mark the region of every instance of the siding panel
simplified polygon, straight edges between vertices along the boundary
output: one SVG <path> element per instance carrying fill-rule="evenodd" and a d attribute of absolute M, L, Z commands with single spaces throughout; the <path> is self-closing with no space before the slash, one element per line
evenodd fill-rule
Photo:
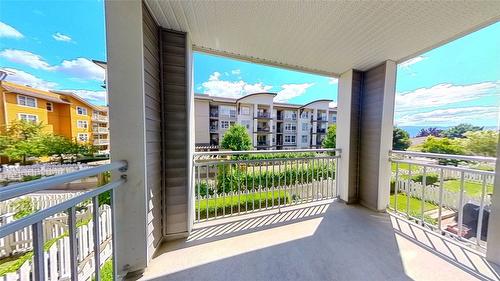
<path fill-rule="evenodd" d="M 159 101 L 161 100 L 160 91 L 160 76 L 158 27 L 145 5 L 143 5 L 143 34 L 144 56 L 145 103 L 146 109 L 146 147 L 147 171 L 148 179 L 147 183 L 148 221 L 148 239 L 147 239 L 150 258 L 158 246 L 162 238 L 162 191 L 161 168 L 161 136 L 161 107 Z"/>
<path fill-rule="evenodd" d="M 161 34 L 161 78 L 163 111 L 163 118 L 164 122 L 162 126 L 165 133 L 163 146 L 164 156 L 164 166 L 163 176 L 164 180 L 165 200 L 165 232 L 166 236 L 186 233 L 188 228 L 188 208 L 187 204 L 188 200 L 187 196 L 188 192 L 188 172 L 187 165 L 190 163 L 187 158 L 188 154 L 188 133 L 186 129 L 188 126 L 187 111 L 188 105 L 187 93 L 186 58 L 186 35 L 181 33 L 162 29 Z"/>

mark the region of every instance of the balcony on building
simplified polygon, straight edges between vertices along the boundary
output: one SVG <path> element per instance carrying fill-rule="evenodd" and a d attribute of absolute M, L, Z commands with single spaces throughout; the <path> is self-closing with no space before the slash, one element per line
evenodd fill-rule
<path fill-rule="evenodd" d="M 265 120 L 272 119 L 272 115 L 270 111 L 269 112 L 269 107 L 264 107 L 260 105 L 259 106 L 256 113 L 254 117 L 254 119 L 263 119 Z"/>
<path fill-rule="evenodd" d="M 109 145 L 110 142 L 109 139 L 94 139 L 93 144 L 98 146 L 101 145 Z"/>
<path fill-rule="evenodd" d="M 466 2 L 381 2 L 377 1 L 355 2 L 220 2 L 146 0 L 142 1 L 105 1 L 108 69 L 107 78 L 110 107 L 111 143 L 111 164 L 67 176 L 54 176 L 0 189 L 0 198 L 10 199 L 45 190 L 50 183 L 79 179 L 78 175 L 111 171 L 111 182 L 57 208 L 71 216 L 71 226 L 61 233 L 67 234 L 71 264 L 64 268 L 64 279 L 83 270 L 82 260 L 99 268 L 99 255 L 86 257 L 75 248 L 90 241 L 76 232 L 76 210 L 82 200 L 93 200 L 96 210 L 99 206 L 96 196 L 111 190 L 113 213 L 112 261 L 117 280 L 500 280 L 500 193 L 496 189 L 490 196 L 483 191 L 479 198 L 449 197 L 440 180 L 431 185 L 412 180 L 415 173 L 467 179 L 475 181 L 483 189 L 500 186 L 498 158 L 432 154 L 391 151 L 397 64 L 497 21 L 500 13 L 500 3 L 496 1 Z M 296 158 L 282 158 L 283 153 L 265 150 L 274 149 L 272 135 L 253 135 L 254 151 L 194 151 L 194 102 L 193 51 L 202 52 L 338 78 L 337 136 L 335 149 L 297 149 L 286 152 L 301 155 Z M 23 275 L 38 280 L 53 280 L 48 271 L 58 268 L 59 258 L 45 254 L 41 222 L 50 212 L 39 210 L 35 214 L 1 226 L 2 233 L 21 231 L 28 226 L 35 239 L 29 271 L 24 268 Z M 489 171 L 439 164 L 442 159 L 486 163 L 495 170 Z M 431 201 L 434 209 L 410 212 L 410 205 L 418 196 Z M 218 145 L 219 134 L 209 134 L 205 123 L 201 133 L 210 135 L 210 145 Z M 320 139 L 313 136 L 307 140 L 316 147 Z M 269 106 L 263 113 L 262 118 L 271 118 Z M 213 75 L 209 82 L 223 83 Z M 244 90 L 238 89 L 229 93 L 239 95 Z M 327 122 L 317 115 L 313 121 Z M 256 105 L 262 97 L 253 96 Z M 20 280 L 9 275 L 5 280 Z"/>
<path fill-rule="evenodd" d="M 209 111 L 209 117 L 212 118 L 218 118 L 219 116 L 219 110 L 217 106 L 210 106 Z"/>
<path fill-rule="evenodd" d="M 107 134 L 109 133 L 109 129 L 106 127 L 93 127 L 93 130 L 92 130 L 94 134 Z"/>
<path fill-rule="evenodd" d="M 93 114 L 92 116 L 92 120 L 93 122 L 102 123 L 108 123 L 109 121 L 109 117 L 106 115 L 97 114 Z"/>

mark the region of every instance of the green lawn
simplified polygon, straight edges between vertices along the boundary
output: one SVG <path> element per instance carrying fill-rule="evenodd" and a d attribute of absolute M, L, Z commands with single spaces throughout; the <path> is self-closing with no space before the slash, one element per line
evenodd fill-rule
<path fill-rule="evenodd" d="M 418 199 L 419 198 L 410 197 L 409 211 L 408 212 L 412 217 L 421 218 L 421 212 L 422 200 Z M 407 212 L 407 196 L 404 194 L 398 194 L 397 199 L 397 211 L 405 213 Z M 437 209 L 439 207 L 433 203 L 425 202 L 424 208 L 424 212 L 431 210 Z M 431 218 L 424 214 L 424 220 L 428 223 L 432 224 L 436 224 L 436 220 Z M 393 193 L 390 197 L 390 207 L 394 209 L 395 203 L 395 197 Z"/>
<path fill-rule="evenodd" d="M 482 190 L 482 183 L 468 181 L 464 181 L 464 189 L 468 195 L 475 196 L 481 196 Z M 447 190 L 460 193 L 460 180 L 458 179 L 456 180 L 450 180 L 444 181 L 444 188 Z M 486 189 L 487 189 L 487 193 L 492 193 L 493 191 L 493 185 L 489 184 L 487 184 Z"/>
<path fill-rule="evenodd" d="M 398 163 L 398 166 L 399 170 L 404 170 L 408 171 L 409 169 L 409 164 L 407 163 Z M 421 166 L 417 165 L 412 165 L 411 170 L 413 171 L 417 171 L 419 170 Z M 391 166 L 392 172 L 396 172 L 396 163 L 391 163 Z"/>
<path fill-rule="evenodd" d="M 201 199 L 199 203 L 195 202 L 196 217 L 198 214 L 198 208 L 200 212 L 200 219 L 206 218 L 207 212 L 207 203 L 208 205 L 208 211 L 209 217 L 214 217 L 217 210 L 217 215 L 223 215 L 223 211 L 225 208 L 225 214 L 231 214 L 231 208 L 233 213 L 241 211 L 257 209 L 266 207 L 266 201 L 268 206 L 272 206 L 274 201 L 274 205 L 284 204 L 284 202 L 289 203 L 291 199 L 289 194 L 284 191 L 265 191 L 261 193 L 258 192 L 250 194 L 232 195 L 226 195 L 225 198 L 219 197 L 217 199 L 213 198 L 207 199 Z"/>

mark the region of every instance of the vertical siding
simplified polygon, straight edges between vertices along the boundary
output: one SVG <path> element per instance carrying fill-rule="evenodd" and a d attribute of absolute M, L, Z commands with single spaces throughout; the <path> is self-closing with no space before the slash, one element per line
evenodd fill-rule
<path fill-rule="evenodd" d="M 362 204 L 373 209 L 377 209 L 379 164 L 382 122 L 383 103 L 384 97 L 385 71 L 386 65 L 383 64 L 363 73 L 363 87 L 360 107 L 359 140 L 359 153 L 358 157 L 359 169 L 359 197 Z"/>
<path fill-rule="evenodd" d="M 147 227 L 147 242 L 149 255 L 152 255 L 162 238 L 162 207 L 161 162 L 162 134 L 161 127 L 160 64 L 159 39 L 159 28 L 152 17 L 145 5 L 143 3 L 143 43 L 144 65 L 144 82 L 145 104 L 146 151 L 147 171 L 147 203 L 148 208 Z"/>
<path fill-rule="evenodd" d="M 164 171 L 163 175 L 164 181 L 164 215 L 165 233 L 168 237 L 172 237 L 185 234 L 188 229 L 188 170 L 187 165 L 189 165 L 188 156 L 189 145 L 188 138 L 189 122 L 187 112 L 188 103 L 187 94 L 187 78 L 186 67 L 187 63 L 186 50 L 186 34 L 178 32 L 163 29 L 161 32 L 161 65 L 162 71 L 161 75 L 163 107 L 163 129 L 165 133 L 163 146 L 164 152 Z"/>
<path fill-rule="evenodd" d="M 359 71 L 353 71 L 351 95 L 351 118 L 350 139 L 349 172 L 349 182 L 348 203 L 352 203 L 358 201 L 358 189 L 359 181 L 358 183 L 359 160 L 359 145 L 360 139 L 359 135 L 360 131 L 360 113 L 361 99 L 363 87 L 363 72 Z"/>

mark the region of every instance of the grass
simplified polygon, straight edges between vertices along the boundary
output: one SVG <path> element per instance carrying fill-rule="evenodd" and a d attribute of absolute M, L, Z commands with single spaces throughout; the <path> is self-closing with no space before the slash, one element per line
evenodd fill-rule
<path fill-rule="evenodd" d="M 232 209 L 233 214 L 239 211 L 254 210 L 252 209 L 266 208 L 266 201 L 268 206 L 274 205 L 280 204 L 289 203 L 291 199 L 289 194 L 284 191 L 265 191 L 261 193 L 257 192 L 249 194 L 233 195 L 226 195 L 225 198 L 220 197 L 218 198 L 201 199 L 200 202 L 196 202 L 195 206 L 196 216 L 200 211 L 200 219 L 207 218 L 207 203 L 208 205 L 208 216 L 211 217 L 215 216 L 216 212 L 218 216 L 223 214 L 225 209 L 225 214 L 230 214 Z"/>
<path fill-rule="evenodd" d="M 390 207 L 395 209 L 398 211 L 405 213 L 407 212 L 407 196 L 404 194 L 397 194 L 397 207 L 395 208 L 395 195 L 391 193 L 390 200 Z M 421 209 L 423 201 L 419 199 L 414 197 L 410 197 L 409 208 L 408 213 L 412 216 L 417 218 L 421 218 Z M 439 207 L 432 203 L 428 202 L 424 202 L 424 212 L 436 209 Z M 427 223 L 436 224 L 436 220 L 431 218 L 425 214 L 424 219 Z"/>
<path fill-rule="evenodd" d="M 400 170 L 404 170 L 408 171 L 409 169 L 409 164 L 407 163 L 398 163 L 398 167 Z M 417 165 L 412 165 L 411 170 L 414 171 L 419 171 L 420 167 Z M 392 172 L 396 172 L 396 163 L 391 163 L 391 166 Z"/>
<path fill-rule="evenodd" d="M 113 261 L 112 259 L 108 259 L 101 267 L 100 276 L 102 281 L 112 281 L 113 279 Z M 92 280 L 93 281 L 95 280 L 95 277 L 93 277 Z"/>
<path fill-rule="evenodd" d="M 464 189 L 467 195 L 474 196 L 481 196 L 482 190 L 482 183 L 477 182 L 465 181 L 464 182 Z M 445 189 L 451 191 L 459 193 L 460 191 L 460 180 L 456 179 L 458 180 L 446 180 L 443 184 Z M 486 193 L 492 193 L 493 191 L 493 185 L 487 183 L 486 187 L 487 191 Z"/>

